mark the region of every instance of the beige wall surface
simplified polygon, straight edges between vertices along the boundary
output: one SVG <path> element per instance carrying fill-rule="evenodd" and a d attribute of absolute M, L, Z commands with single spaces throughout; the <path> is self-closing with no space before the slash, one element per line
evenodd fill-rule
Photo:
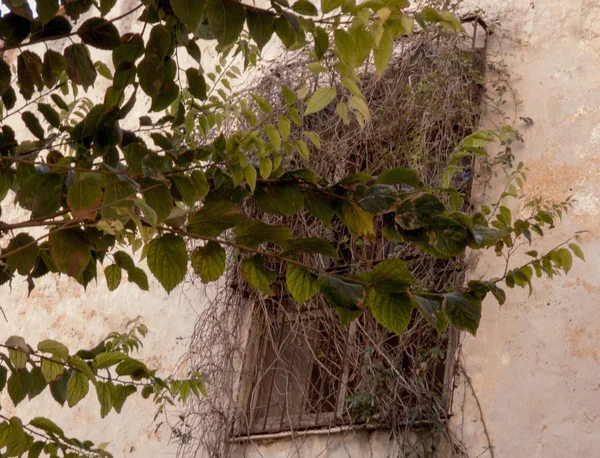
<path fill-rule="evenodd" d="M 196 319 L 203 303 L 204 297 L 191 278 L 168 295 L 149 273 L 150 291 L 141 291 L 138 287 L 124 279 L 120 287 L 112 293 L 107 289 L 102 266 L 98 266 L 98 282 L 91 282 L 85 290 L 73 280 L 65 276 L 48 275 L 36 282 L 36 288 L 28 295 L 25 278 L 14 278 L 11 288 L 7 285 L 0 286 L 0 304 L 6 316 L 6 321 L 0 314 L 0 342 L 12 335 L 21 335 L 35 348 L 38 341 L 48 338 L 60 340 L 76 351 L 81 348 L 91 348 L 112 331 L 125 331 L 127 322 L 141 315 L 150 331 L 138 356 L 151 368 L 158 369 L 158 374 L 165 377 L 178 372 L 180 360 L 186 352 Z M 101 421 L 99 404 L 91 393 L 73 409 L 59 406 L 47 393 L 31 401 L 25 400 L 15 409 L 7 396 L 0 399 L 3 415 L 19 415 L 25 421 L 43 414 L 55 421 L 71 437 L 93 440 L 97 444 L 109 442 L 107 449 L 117 457 L 158 457 L 175 455 L 176 444 L 170 442 L 171 433 L 163 415 L 153 420 L 156 409 L 151 400 L 143 400 L 140 394 L 130 396 L 120 416 L 113 411 Z M 2 219 L 8 223 L 28 218 L 14 206 L 10 195 L 2 204 Z M 109 82 L 99 74 L 94 86 L 85 93 L 80 90 L 79 97 L 85 96 L 97 101 L 102 96 Z M 138 90 L 138 105 L 125 121 L 125 127 L 137 127 L 139 117 L 147 114 L 146 99 L 140 99 Z M 109 17 L 116 17 L 130 10 L 132 1 L 122 0 L 117 3 Z M 113 69 L 110 54 L 91 48 L 92 60 L 102 60 Z M 22 138 L 29 135 L 17 115 L 9 120 Z M 121 21 L 122 30 L 129 30 L 139 14 L 134 14 Z M 45 48 L 33 49 L 42 56 Z M 58 49 L 62 46 L 60 42 L 52 45 Z M 140 251 L 133 258 L 139 259 Z"/>
<path fill-rule="evenodd" d="M 532 117 L 534 124 L 528 127 L 517 119 L 515 126 L 525 134 L 525 143 L 514 149 L 517 158 L 530 168 L 523 198 L 513 205 L 513 211 L 522 216 L 526 214 L 522 204 L 538 194 L 559 202 L 571 194 L 576 199 L 573 209 L 553 231 L 536 245 L 539 252 L 551 249 L 579 230 L 589 230 L 584 246 L 587 264 L 576 260 L 571 273 L 551 281 L 536 280 L 531 298 L 526 291 L 509 291 L 507 303 L 500 309 L 493 299 L 485 301 L 482 322 L 476 338 L 465 337 L 462 360 L 481 406 L 480 412 L 467 385 L 466 404 L 460 391 L 455 397 L 454 427 L 467 444 L 470 457 L 492 457 L 484 430 L 481 412 L 497 458 L 579 458 L 600 456 L 600 309 L 599 305 L 600 205 L 600 0 L 487 0 L 478 2 L 491 18 L 497 16 L 503 29 L 490 42 L 489 59 L 503 58 L 511 74 L 517 98 L 523 101 L 516 116 Z M 502 268 L 503 261 L 490 252 L 477 259 L 470 277 L 493 276 Z M 498 179 L 491 188 L 499 192 L 503 187 L 503 179 Z M 462 390 L 466 386 L 464 377 L 458 382 Z"/>

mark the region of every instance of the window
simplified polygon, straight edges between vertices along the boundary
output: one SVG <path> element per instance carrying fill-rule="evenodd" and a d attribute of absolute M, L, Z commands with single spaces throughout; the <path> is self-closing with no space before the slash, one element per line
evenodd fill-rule
<path fill-rule="evenodd" d="M 441 411 L 448 385 L 445 376 L 447 371 L 445 354 L 449 344 L 448 338 L 439 339 L 434 330 L 416 314 L 409 330 L 404 336 L 393 335 L 375 323 L 369 313 L 342 329 L 334 310 L 324 304 L 317 304 L 299 309 L 293 304 L 284 305 L 274 300 L 268 300 L 261 306 L 256 307 L 249 339 L 240 394 L 240 414 L 235 425 L 234 435 L 241 436 L 356 424 L 375 423 L 381 426 L 390 426 L 400 418 L 418 421 L 425 410 L 433 406 Z M 432 398 L 425 400 L 419 398 L 419 389 L 410 389 L 414 379 L 422 387 L 426 387 Z M 418 348 L 428 348 L 429 343 L 438 353 L 418 354 Z M 421 405 L 423 412 L 416 407 Z"/>

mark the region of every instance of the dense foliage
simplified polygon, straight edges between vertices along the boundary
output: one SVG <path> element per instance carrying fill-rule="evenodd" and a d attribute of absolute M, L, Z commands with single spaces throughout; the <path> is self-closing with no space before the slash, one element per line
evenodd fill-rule
<path fill-rule="evenodd" d="M 547 253 L 528 252 L 532 261 L 486 281 L 472 281 L 461 291 L 434 291 L 421 288 L 402 259 L 375 259 L 368 265 L 339 274 L 338 248 L 319 238 L 295 238 L 289 227 L 246 218 L 240 206 L 249 201 L 266 214 L 289 216 L 304 212 L 313 223 L 326 226 L 339 219 L 355 237 L 370 243 L 382 237 L 397 243 L 409 243 L 438 258 L 460 257 L 465 251 L 492 248 L 501 255 L 553 225 L 569 205 L 546 206 L 542 200 L 531 203 L 531 217 L 517 220 L 503 204 L 472 214 L 461 213 L 462 199 L 451 185 L 453 173 L 461 170 L 461 157 L 485 153 L 483 147 L 488 141 L 509 144 L 519 138 L 511 129 L 475 133 L 458 146 L 443 188 L 430 188 L 409 168 L 396 168 L 374 175 L 366 171 L 330 181 L 310 170 L 311 154 L 318 154 L 320 136 L 305 127 L 309 116 L 334 104 L 337 116 L 359 129 L 371 120 L 361 89 L 357 69 L 369 64 L 381 75 L 393 54 L 394 41 L 418 28 L 442 27 L 450 33 L 460 33 L 463 27 L 454 15 L 429 8 L 412 12 L 406 0 L 322 0 L 319 6 L 307 0 L 273 0 L 267 9 L 230 0 L 148 0 L 127 2 L 130 9 L 117 17 L 112 13 L 116 0 L 38 0 L 35 15 L 24 0 L 3 0 L 11 12 L 0 19 L 1 51 L 19 49 L 15 66 L 0 60 L 0 86 L 3 120 L 0 138 L 0 200 L 15 200 L 23 219 L 6 222 L 0 213 L 0 284 L 6 288 L 17 275 L 26 277 L 31 291 L 37 279 L 48 274 L 67 274 L 84 287 L 96 278 L 100 263 L 110 291 L 119 287 L 125 277 L 146 291 L 150 286 L 141 261 L 169 293 L 183 281 L 190 265 L 203 283 L 217 281 L 226 269 L 228 257 L 241 257 L 241 274 L 248 284 L 268 296 L 276 277 L 273 262 L 287 266 L 285 282 L 293 298 L 302 303 L 321 293 L 345 325 L 369 308 L 378 322 L 394 332 L 403 333 L 416 309 L 441 332 L 449 325 L 476 334 L 484 297 L 491 292 L 502 305 L 506 295 L 499 285 L 529 287 L 534 272 L 551 276 L 571 268 L 572 254 L 583 257 L 578 245 L 560 246 Z M 112 334 L 95 349 L 72 354 L 62 343 L 44 340 L 34 350 L 17 335 L 6 340 L 0 364 L 0 391 L 6 389 L 14 404 L 40 394 L 47 386 L 58 403 L 73 406 L 85 396 L 93 384 L 104 416 L 113 408 L 119 413 L 126 398 L 140 387 L 144 397 L 152 396 L 159 405 L 202 393 L 205 386 L 197 373 L 190 380 L 163 380 L 130 354 L 147 330 L 138 323 L 128 334 Z M 294 91 L 282 85 L 280 94 L 288 115 L 273 116 L 271 103 L 257 95 L 241 96 L 234 91 L 232 83 L 257 62 L 264 46 L 276 36 L 284 48 L 311 56 L 310 71 L 330 74 L 330 83 Z M 5 456 L 80 455 L 107 454 L 90 443 L 67 438 L 49 419 L 38 418 L 25 425 L 17 418 L 0 417 L 0 445 Z M 202 64 L 209 66 L 198 45 L 199 39 L 210 40 L 221 59 L 212 72 L 205 73 Z M 81 96 L 80 89 L 93 88 L 100 76 L 111 82 L 99 103 Z M 503 197 L 516 195 L 526 172 L 519 164 Z M 19 115 L 28 132 L 14 132 L 11 117 Z M 239 119 L 238 130 L 223 132 L 223 120 Z M 303 158 L 306 167 L 291 169 L 288 165 L 293 154 Z M 308 255 L 321 258 L 320 268 L 301 261 Z M 128 31 L 118 28 L 127 17 L 137 17 Z M 106 57 L 93 63 L 90 50 L 104 52 Z M 292 129 L 301 131 L 305 140 L 289 140 Z M 131 118 L 134 112 L 146 113 L 133 128 Z"/>

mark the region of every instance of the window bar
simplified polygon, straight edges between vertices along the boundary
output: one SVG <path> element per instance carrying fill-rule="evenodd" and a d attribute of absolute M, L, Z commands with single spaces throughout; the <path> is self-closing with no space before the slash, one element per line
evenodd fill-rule
<path fill-rule="evenodd" d="M 290 390 L 290 384 L 289 380 L 298 344 L 294 341 L 293 346 L 292 354 L 287 368 L 286 377 L 286 387 L 283 405 L 281 415 L 279 428 L 281 429 L 283 427 L 283 423 L 287 406 L 288 397 L 292 396 L 291 395 Z M 293 429 L 293 426 L 290 421 L 290 429 Z"/>
<path fill-rule="evenodd" d="M 269 340 L 269 330 L 264 328 L 262 334 L 259 334 L 260 341 L 258 345 L 260 348 L 259 352 L 256 356 L 256 361 L 257 363 L 254 367 L 254 373 L 251 378 L 254 382 L 254 387 L 260 387 L 261 379 L 264 375 L 265 371 L 265 358 L 264 358 Z M 247 434 L 251 434 L 251 426 L 254 424 L 256 412 L 256 403 L 260 401 L 260 391 L 258 391 L 258 395 L 255 395 L 252 385 L 250 388 L 250 393 L 247 398 L 247 404 L 246 408 L 248 413 L 247 418 L 248 423 L 246 426 Z M 259 329 L 256 331 L 260 332 L 260 327 L 261 326 L 257 326 Z"/>
<path fill-rule="evenodd" d="M 347 334 L 346 347 L 344 353 L 342 375 L 338 389 L 338 395 L 336 398 L 336 403 L 334 409 L 334 418 L 342 418 L 342 408 L 346 395 L 348 384 L 350 368 L 349 356 L 350 350 L 354 345 L 355 343 L 357 329 L 357 325 L 356 321 L 352 321 Z"/>
<path fill-rule="evenodd" d="M 269 410 L 271 405 L 271 399 L 274 382 L 278 364 L 279 360 L 279 353 L 282 339 L 283 335 L 285 319 L 280 316 L 278 321 L 280 325 L 280 330 L 277 344 L 277 348 L 273 350 L 275 350 L 275 361 L 273 369 L 272 367 L 272 372 L 267 399 L 267 404 L 264 415 L 264 419 L 262 428 L 263 432 L 265 430 L 268 419 Z"/>

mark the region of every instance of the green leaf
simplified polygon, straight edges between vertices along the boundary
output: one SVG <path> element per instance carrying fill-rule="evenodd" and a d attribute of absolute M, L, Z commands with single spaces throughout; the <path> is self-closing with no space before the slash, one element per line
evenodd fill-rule
<path fill-rule="evenodd" d="M 326 107 L 336 98 L 337 92 L 335 87 L 323 87 L 316 90 L 306 103 L 305 115 L 307 115 L 318 112 Z"/>
<path fill-rule="evenodd" d="M 323 14 L 326 14 L 336 9 L 341 7 L 344 3 L 344 0 L 321 0 L 321 10 Z"/>
<path fill-rule="evenodd" d="M 147 54 L 142 61 L 138 64 L 137 73 L 140 86 L 147 95 L 154 99 L 157 97 L 164 83 L 164 67 L 162 62 L 158 56 L 154 54 Z"/>
<path fill-rule="evenodd" d="M 290 239 L 283 244 L 283 250 L 281 255 L 288 257 L 300 253 L 316 253 L 332 257 L 334 259 L 339 259 L 339 256 L 335 248 L 329 243 L 324 240 L 317 237 L 310 237 L 306 238 Z"/>
<path fill-rule="evenodd" d="M 569 244 L 569 247 L 575 256 L 576 256 L 580 259 L 585 262 L 585 257 L 583 252 L 579 245 L 575 244 L 576 243 L 573 243 Z"/>
<path fill-rule="evenodd" d="M 54 382 L 60 377 L 64 370 L 64 365 L 49 359 L 43 359 L 41 363 L 41 370 L 45 380 L 48 383 Z"/>
<path fill-rule="evenodd" d="M 269 225 L 261 221 L 246 220 L 235 226 L 235 239 L 237 243 L 250 248 L 255 248 L 262 243 L 267 242 L 271 242 L 281 246 L 292 237 L 291 229 L 286 226 Z"/>
<path fill-rule="evenodd" d="M 350 32 L 340 29 L 335 30 L 334 37 L 340 59 L 353 68 L 355 68 L 362 64 L 368 56 L 371 49 L 371 37 L 368 31 L 358 27 L 350 29 Z"/>
<path fill-rule="evenodd" d="M 4 389 L 6 385 L 8 374 L 8 370 L 5 366 L 1 365 L 0 366 L 0 391 L 1 393 Z"/>
<path fill-rule="evenodd" d="M 30 400 L 42 393 L 46 388 L 48 384 L 47 383 L 43 375 L 40 367 L 36 365 L 31 371 L 31 383 L 28 392 L 28 397 Z"/>
<path fill-rule="evenodd" d="M 445 313 L 452 325 L 459 330 L 465 330 L 475 336 L 481 319 L 482 304 L 478 298 L 472 294 L 466 294 L 458 292 L 453 292 L 444 294 L 445 302 Z"/>
<path fill-rule="evenodd" d="M 365 211 L 358 205 L 354 202 L 342 201 L 336 203 L 335 211 L 351 232 L 361 237 L 373 237 L 375 234 L 373 215 Z"/>
<path fill-rule="evenodd" d="M 304 203 L 304 193 L 298 186 L 292 185 L 281 185 L 271 189 L 277 208 L 282 215 L 287 216 L 291 216 L 298 212 L 302 207 Z"/>
<path fill-rule="evenodd" d="M 191 234 L 208 237 L 214 237 L 218 236 L 224 231 L 234 226 L 243 219 L 239 212 L 239 208 L 230 202 L 226 201 L 211 201 L 205 203 L 203 207 L 189 216 L 187 229 Z"/>
<path fill-rule="evenodd" d="M 411 320 L 413 309 L 413 303 L 407 293 L 402 293 L 382 294 L 375 289 L 372 289 L 369 295 L 368 302 L 374 317 L 377 322 L 386 328 L 397 334 L 403 334 L 406 330 Z"/>
<path fill-rule="evenodd" d="M 57 94 L 51 94 L 51 96 L 50 96 L 54 102 L 61 110 L 67 110 L 68 112 L 69 108 L 65 101 Z"/>
<path fill-rule="evenodd" d="M 112 395 L 114 389 L 114 385 L 110 382 L 98 382 L 96 385 L 96 389 L 97 397 L 101 407 L 101 417 L 103 418 L 109 413 L 113 406 Z"/>
<path fill-rule="evenodd" d="M 398 193 L 392 186 L 383 184 L 375 184 L 367 190 L 366 195 L 359 202 L 360 206 L 365 210 L 373 214 L 381 214 L 389 211 L 396 205 L 398 198 Z"/>
<path fill-rule="evenodd" d="M 56 435 L 64 438 L 64 432 L 61 428 L 48 418 L 42 417 L 36 417 L 31 420 L 29 424 L 34 427 L 42 430 L 48 433 Z"/>
<path fill-rule="evenodd" d="M 282 138 L 285 140 L 289 137 L 291 129 L 291 123 L 289 119 L 284 116 L 280 116 L 278 119 L 278 129 Z"/>
<path fill-rule="evenodd" d="M 145 364 L 131 357 L 127 357 L 127 358 L 120 362 L 115 369 L 116 373 L 121 376 L 129 376 L 136 380 L 149 376 L 149 371 Z"/>
<path fill-rule="evenodd" d="M 130 219 L 128 215 L 133 213 L 135 204 L 134 199 L 136 195 L 136 191 L 130 183 L 123 181 L 117 177 L 113 176 L 108 176 L 104 185 L 104 197 L 101 206 L 101 213 L 102 219 L 113 219 L 125 222 Z"/>
<path fill-rule="evenodd" d="M 354 311 L 362 310 L 362 305 L 364 298 L 364 291 L 362 286 L 346 282 L 333 276 L 321 274 L 318 279 L 319 289 L 329 304 L 342 309 Z"/>
<path fill-rule="evenodd" d="M 145 272 L 140 268 L 137 267 L 128 272 L 128 281 L 134 283 L 141 289 L 145 291 L 149 291 L 149 285 L 147 276 Z"/>
<path fill-rule="evenodd" d="M 42 70 L 43 66 L 41 58 L 36 54 L 30 51 L 26 50 L 19 54 L 17 61 L 17 79 L 20 92 L 26 100 L 32 99 L 31 98 L 36 89 L 41 90 L 44 84 L 42 78 Z"/>
<path fill-rule="evenodd" d="M 265 262 L 263 256 L 259 255 L 255 255 L 254 257 L 243 259 L 240 269 L 242 277 L 247 281 L 250 286 L 259 290 L 266 295 L 271 292 L 270 285 L 276 280 L 276 273 L 265 266 Z"/>
<path fill-rule="evenodd" d="M 393 53 L 393 46 L 394 38 L 390 30 L 386 28 L 383 33 L 378 45 L 373 51 L 374 61 L 376 69 L 377 75 L 380 77 L 384 72 L 388 65 Z"/>
<path fill-rule="evenodd" d="M 444 258 L 449 258 L 463 254 L 468 244 L 468 237 L 466 228 L 452 219 L 439 217 L 431 225 L 428 233 L 429 237 L 429 246 L 433 248 L 437 257 Z"/>
<path fill-rule="evenodd" d="M 89 51 L 85 45 L 81 44 L 73 44 L 64 49 L 64 55 L 66 59 L 66 70 L 69 77 L 75 84 L 83 86 L 86 89 L 91 86 L 92 86 L 97 76 L 97 72 L 89 55 Z"/>
<path fill-rule="evenodd" d="M 209 23 L 209 29 L 221 46 L 226 46 L 236 41 L 241 34 L 245 20 L 245 10 L 239 3 L 227 2 L 220 0 L 206 0 L 205 13 Z"/>
<path fill-rule="evenodd" d="M 244 168 L 244 175 L 247 183 L 252 193 L 256 190 L 257 173 L 256 169 L 253 165 L 249 164 Z"/>
<path fill-rule="evenodd" d="M 317 16 L 318 12 L 317 8 L 308 0 L 298 0 L 292 5 L 292 9 L 299 14 L 307 16 Z"/>
<path fill-rule="evenodd" d="M 176 186 L 178 192 L 183 202 L 190 207 L 193 207 L 196 202 L 197 198 L 196 190 L 192 179 L 186 176 L 180 175 L 182 176 L 173 176 L 172 179 Z"/>
<path fill-rule="evenodd" d="M 302 303 L 308 301 L 319 291 L 318 281 L 316 276 L 303 267 L 297 265 L 289 262 L 286 269 L 286 284 L 289 291 L 292 296 L 297 302 Z"/>
<path fill-rule="evenodd" d="M 38 342 L 38 350 L 41 352 L 52 354 L 54 357 L 59 358 L 65 361 L 69 358 L 69 350 L 65 345 L 60 342 L 49 339 Z"/>
<path fill-rule="evenodd" d="M 58 0 L 38 0 L 36 7 L 38 18 L 43 26 L 55 17 L 59 9 L 59 4 Z"/>
<path fill-rule="evenodd" d="M 112 264 L 104 268 L 104 272 L 108 287 L 109 291 L 113 291 L 117 289 L 121 282 L 122 272 L 121 268 L 115 264 Z"/>
<path fill-rule="evenodd" d="M 106 16 L 112 9 L 116 4 L 117 0 L 100 0 L 100 11 L 102 15 L 102 16 Z"/>
<path fill-rule="evenodd" d="M 265 127 L 265 130 L 270 141 L 273 147 L 273 151 L 279 152 L 281 149 L 281 137 L 278 130 L 272 125 L 270 124 Z"/>
<path fill-rule="evenodd" d="M 49 88 L 54 87 L 62 74 L 66 69 L 66 59 L 62 54 L 53 50 L 47 50 L 44 56 L 42 74 L 44 84 Z M 61 109 L 69 110 L 66 106 L 61 106 L 57 103 Z M 51 95 L 56 104 L 55 94 Z M 57 94 L 56 97 L 61 98 Z"/>
<path fill-rule="evenodd" d="M 170 0 L 171 6 L 175 14 L 186 26 L 189 31 L 195 31 L 200 26 L 204 7 L 204 2 L 197 0 Z"/>
<path fill-rule="evenodd" d="M 397 210 L 395 221 L 403 228 L 411 230 L 422 228 L 430 224 L 434 219 L 445 211 L 444 205 L 438 198 L 431 194 L 419 193 L 407 199 L 401 203 Z"/>
<path fill-rule="evenodd" d="M 51 126 L 55 128 L 59 128 L 61 124 L 60 119 L 60 115 L 51 105 L 43 103 L 38 103 L 38 109 L 43 116 L 47 123 Z"/>
<path fill-rule="evenodd" d="M 158 24 L 152 27 L 149 38 L 146 44 L 146 54 L 155 54 L 162 62 L 169 54 L 172 43 L 172 36 L 170 30 L 164 25 Z"/>
<path fill-rule="evenodd" d="M 33 113 L 29 111 L 24 111 L 21 115 L 22 120 L 31 133 L 36 137 L 42 141 L 45 137 L 45 132 L 38 119 Z"/>
<path fill-rule="evenodd" d="M 263 179 L 268 179 L 270 176 L 272 172 L 273 166 L 273 164 L 270 158 L 266 157 L 261 157 L 259 163 L 260 174 Z"/>
<path fill-rule="evenodd" d="M 307 190 L 304 202 L 306 208 L 313 216 L 321 221 L 326 227 L 330 227 L 334 210 L 327 196 L 316 191 Z"/>
<path fill-rule="evenodd" d="M 126 359 L 127 355 L 119 351 L 112 351 L 110 352 L 104 352 L 100 353 L 94 357 L 93 364 L 94 369 L 101 369 L 108 368 L 117 364 Z"/>
<path fill-rule="evenodd" d="M 173 200 L 170 192 L 164 183 L 152 182 L 153 183 L 141 192 L 146 202 L 155 212 L 157 216 L 157 224 L 162 224 L 169 216 L 173 208 Z"/>
<path fill-rule="evenodd" d="M 67 196 L 67 202 L 74 217 L 84 219 L 95 219 L 99 209 L 103 194 L 103 192 L 97 179 L 93 177 L 86 177 L 88 178 L 79 179 L 70 187 Z"/>
<path fill-rule="evenodd" d="M 24 369 L 28 360 L 28 353 L 21 350 L 12 349 L 8 349 L 9 356 L 9 360 L 17 370 Z"/>
<path fill-rule="evenodd" d="M 316 27 L 314 33 L 315 41 L 315 45 L 314 50 L 316 55 L 318 59 L 322 59 L 325 54 L 329 48 L 329 36 L 327 32 L 321 27 Z"/>
<path fill-rule="evenodd" d="M 52 396 L 55 400 L 58 403 L 62 406 L 66 401 L 66 389 L 68 381 L 70 377 L 70 370 L 64 370 L 61 376 L 55 381 L 50 384 L 50 391 Z"/>
<path fill-rule="evenodd" d="M 170 234 L 166 234 L 158 238 L 153 239 L 148 245 L 147 256 L 148 267 L 152 273 L 165 289 L 169 293 L 184 279 L 187 268 L 188 257 L 184 240 L 180 237 Z"/>
<path fill-rule="evenodd" d="M 9 65 L 3 60 L 0 63 L 0 95 L 3 95 L 11 86 L 12 73 Z"/>
<path fill-rule="evenodd" d="M 374 269 L 359 276 L 360 278 L 373 285 L 380 294 L 387 294 L 406 291 L 408 286 L 414 284 L 414 278 L 404 261 L 397 259 L 388 259 L 377 264 Z"/>
<path fill-rule="evenodd" d="M 121 44 L 120 35 L 118 30 L 114 24 L 102 18 L 96 17 L 87 20 L 81 25 L 77 32 L 82 41 L 87 44 L 96 48 L 104 50 L 113 50 Z"/>
<path fill-rule="evenodd" d="M 49 238 L 50 252 L 55 265 L 62 272 L 78 280 L 80 280 L 85 269 L 92 259 L 91 255 L 90 246 L 82 238 L 83 233 L 79 231 L 71 229 L 67 229 L 52 233 Z"/>
<path fill-rule="evenodd" d="M 37 257 L 39 253 L 39 248 L 37 243 L 33 237 L 26 233 L 19 233 L 9 243 L 5 250 L 6 258 L 6 263 L 11 270 L 16 271 L 21 275 L 28 275 L 34 266 Z M 10 253 L 16 250 L 20 250 L 12 254 Z"/>
<path fill-rule="evenodd" d="M 114 390 L 112 394 L 112 402 L 114 410 L 118 413 L 121 413 L 122 408 L 126 400 L 129 396 L 137 391 L 136 387 L 132 385 L 118 385 L 113 387 Z"/>
<path fill-rule="evenodd" d="M 207 85 L 204 77 L 198 69 L 190 67 L 186 70 L 186 74 L 188 81 L 188 89 L 191 94 L 195 97 L 201 100 L 207 100 Z"/>
<path fill-rule="evenodd" d="M 570 251 L 566 248 L 560 248 L 557 252 L 558 257 L 560 258 L 561 262 L 560 266 L 566 274 L 570 271 L 572 267 L 573 259 Z"/>
<path fill-rule="evenodd" d="M 13 371 L 7 382 L 7 390 L 10 398 L 16 407 L 20 402 L 24 400 L 28 393 L 31 383 L 31 374 L 25 369 L 21 369 Z"/>
<path fill-rule="evenodd" d="M 200 170 L 196 170 L 192 172 L 191 177 L 194 183 L 196 190 L 199 199 L 203 199 L 208 193 L 210 189 L 210 185 L 208 183 L 206 176 L 204 172 Z"/>
<path fill-rule="evenodd" d="M 191 264 L 194 270 L 201 278 L 203 283 L 206 283 L 218 280 L 224 272 L 226 264 L 226 253 L 221 245 L 213 241 L 209 241 L 205 246 L 196 248 L 192 253 L 191 258 Z"/>
<path fill-rule="evenodd" d="M 274 19 L 271 14 L 267 14 L 260 11 L 255 11 L 248 9 L 246 12 L 246 16 L 248 28 L 251 37 L 256 43 L 260 51 L 268 43 L 274 31 Z"/>

